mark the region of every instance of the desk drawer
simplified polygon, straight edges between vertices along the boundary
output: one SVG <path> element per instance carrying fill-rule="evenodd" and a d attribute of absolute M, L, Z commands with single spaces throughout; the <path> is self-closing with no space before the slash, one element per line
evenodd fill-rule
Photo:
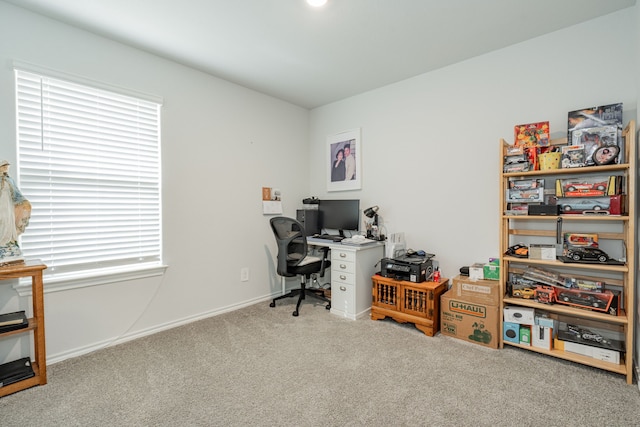
<path fill-rule="evenodd" d="M 332 247 L 331 252 L 331 259 L 332 263 L 334 262 L 338 263 L 336 262 L 344 261 L 354 263 L 355 261 L 355 252 L 351 251 L 347 251 L 340 249 L 333 249 Z"/>
<path fill-rule="evenodd" d="M 332 272 L 339 273 L 346 273 L 355 274 L 356 269 L 354 262 L 350 262 L 342 259 L 331 260 L 331 266 Z"/>
<path fill-rule="evenodd" d="M 355 286 L 343 283 L 337 283 L 333 282 L 331 290 L 331 312 L 347 317 L 351 317 L 355 319 Z"/>
<path fill-rule="evenodd" d="M 344 284 L 355 285 L 356 281 L 356 277 L 354 273 L 350 273 L 332 268 L 331 273 L 331 279 L 332 283 L 340 284 Z"/>

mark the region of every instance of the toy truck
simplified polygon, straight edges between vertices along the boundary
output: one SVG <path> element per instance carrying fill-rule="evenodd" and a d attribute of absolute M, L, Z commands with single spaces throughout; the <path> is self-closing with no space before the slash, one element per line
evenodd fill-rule
<path fill-rule="evenodd" d="M 558 302 L 555 287 L 551 286 L 543 285 L 539 285 L 535 288 L 534 295 L 534 300 L 540 303 L 552 304 Z"/>

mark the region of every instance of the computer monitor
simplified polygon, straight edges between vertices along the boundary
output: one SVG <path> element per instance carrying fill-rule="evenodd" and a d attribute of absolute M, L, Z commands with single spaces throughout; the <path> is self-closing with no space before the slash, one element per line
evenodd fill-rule
<path fill-rule="evenodd" d="M 343 200 L 320 200 L 318 205 L 319 217 L 319 222 L 322 228 L 326 230 L 338 230 L 340 236 L 344 236 L 344 230 L 359 231 L 360 212 L 359 205 L 359 200 L 355 199 L 351 200 L 345 199 Z"/>

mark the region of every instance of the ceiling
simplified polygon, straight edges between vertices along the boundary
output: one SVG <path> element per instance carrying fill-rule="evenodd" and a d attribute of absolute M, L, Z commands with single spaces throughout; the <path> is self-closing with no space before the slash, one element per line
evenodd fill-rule
<path fill-rule="evenodd" d="M 313 108 L 396 82 L 634 5 L 636 0 L 331 0 L 321 9 L 312 8 L 302 0 L 4 0 L 10 3 L 178 62 L 218 77 L 307 108 Z"/>

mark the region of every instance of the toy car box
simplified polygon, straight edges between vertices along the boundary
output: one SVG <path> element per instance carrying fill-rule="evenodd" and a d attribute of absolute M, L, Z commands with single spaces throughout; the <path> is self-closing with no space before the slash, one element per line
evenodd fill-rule
<path fill-rule="evenodd" d="M 453 337 L 490 348 L 497 349 L 500 341 L 499 330 L 499 306 L 477 303 L 456 297 L 453 291 L 450 290 L 441 296 L 441 334 L 447 336 Z"/>
<path fill-rule="evenodd" d="M 564 341 L 556 338 L 554 340 L 554 349 L 566 351 L 590 357 L 595 359 L 618 364 L 620 363 L 620 352 L 601 348 L 588 345 L 580 344 L 568 341 Z"/>
<path fill-rule="evenodd" d="M 598 235 L 595 233 L 563 233 L 563 243 L 566 245 L 575 246 L 579 246 L 598 247 Z"/>
<path fill-rule="evenodd" d="M 542 202 L 544 199 L 544 188 L 536 188 L 525 190 L 507 189 L 507 200 L 514 202 Z"/>
<path fill-rule="evenodd" d="M 610 329 L 598 328 L 581 325 L 571 321 L 570 323 L 560 322 L 556 337 L 561 340 L 566 342 L 570 342 L 617 351 L 624 352 L 625 350 L 624 335 L 622 331 L 617 331 Z"/>
<path fill-rule="evenodd" d="M 556 179 L 556 197 L 599 197 L 615 195 L 622 193 L 622 176 L 594 176 L 588 177 L 561 179 Z"/>
<path fill-rule="evenodd" d="M 608 313 L 612 302 L 614 298 L 614 294 L 609 290 L 605 290 L 601 292 L 594 292 L 582 290 L 564 289 L 556 288 L 556 298 L 559 303 L 577 307 L 590 309 L 596 311 Z M 617 316 L 617 309 L 615 313 L 609 313 Z"/>
<path fill-rule="evenodd" d="M 535 289 L 537 285 L 537 282 L 525 278 L 520 274 L 512 272 L 509 272 L 509 276 L 507 284 L 507 291 L 509 295 L 513 298 L 533 299 L 535 295 Z"/>
<path fill-rule="evenodd" d="M 558 198 L 557 202 L 559 206 L 560 213 L 565 214 L 589 214 L 622 215 L 624 212 L 624 195 L 613 195 L 615 196 L 595 197 L 580 197 Z"/>

